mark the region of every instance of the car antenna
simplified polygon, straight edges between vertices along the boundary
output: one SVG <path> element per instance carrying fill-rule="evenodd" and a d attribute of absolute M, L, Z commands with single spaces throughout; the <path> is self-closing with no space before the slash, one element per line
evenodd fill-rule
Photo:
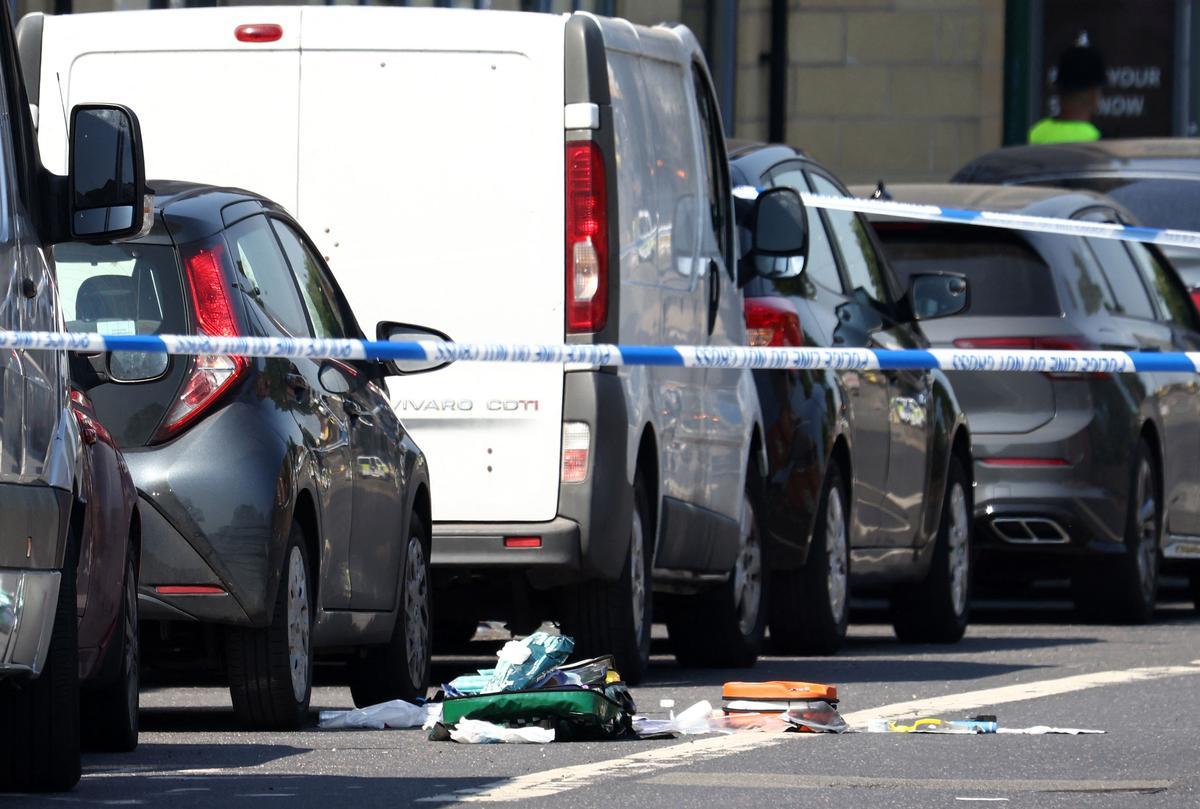
<path fill-rule="evenodd" d="M 60 108 L 62 112 L 64 120 L 64 130 L 67 134 L 69 140 L 70 132 L 69 121 L 67 112 L 67 108 L 63 91 L 61 79 L 61 73 L 56 71 L 56 78 L 60 100 Z"/>
<path fill-rule="evenodd" d="M 875 200 L 892 201 L 893 197 L 886 187 L 883 179 L 879 180 L 875 189 L 869 199 Z"/>

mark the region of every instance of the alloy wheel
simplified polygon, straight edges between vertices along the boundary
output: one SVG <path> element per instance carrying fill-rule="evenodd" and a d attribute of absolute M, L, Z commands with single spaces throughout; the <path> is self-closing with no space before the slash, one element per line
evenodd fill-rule
<path fill-rule="evenodd" d="M 953 608 L 956 615 L 961 615 L 966 611 L 969 579 L 969 516 L 967 512 L 966 497 L 962 484 L 956 481 L 949 492 L 948 524 L 948 538 L 950 589 Z"/>
<path fill-rule="evenodd" d="M 139 704 L 139 669 L 138 606 L 137 583 L 134 568 L 131 564 L 126 574 L 125 593 L 126 607 L 124 611 L 124 642 L 126 682 L 126 699 L 131 721 L 130 727 L 137 727 Z"/>
<path fill-rule="evenodd" d="M 1136 487 L 1136 496 L 1138 505 L 1137 518 L 1137 539 L 1136 560 L 1138 577 L 1144 599 L 1150 604 L 1156 596 L 1157 572 L 1157 557 L 1159 542 L 1159 519 L 1157 499 L 1154 482 L 1154 474 L 1148 459 L 1143 458 L 1139 465 Z"/>
<path fill-rule="evenodd" d="M 739 552 L 734 569 L 734 595 L 740 630 L 745 637 L 754 632 L 762 606 L 763 582 L 763 565 L 762 550 L 755 524 L 755 514 L 748 493 L 744 498 L 742 514 L 740 522 Z"/>
<path fill-rule="evenodd" d="M 644 538 L 642 516 L 638 505 L 635 501 L 632 513 L 632 522 L 629 554 L 630 554 L 631 596 L 632 601 L 634 637 L 640 640 L 643 637 L 647 594 L 645 580 Z"/>
<path fill-rule="evenodd" d="M 839 620 L 845 610 L 848 586 L 848 544 L 845 518 L 840 489 L 835 485 L 829 488 L 825 511 L 825 540 L 827 563 L 827 593 L 832 616 Z"/>
<path fill-rule="evenodd" d="M 419 537 L 413 536 L 409 541 L 404 589 L 405 594 L 406 650 L 408 669 L 411 682 L 420 686 L 425 682 L 426 664 L 430 657 L 430 604 L 429 584 L 424 556 L 424 549 Z"/>
<path fill-rule="evenodd" d="M 310 610 L 307 575 L 302 552 L 299 547 L 291 547 L 288 565 L 287 636 L 288 640 L 289 664 L 293 694 L 297 702 L 303 702 L 308 689 L 310 649 Z"/>

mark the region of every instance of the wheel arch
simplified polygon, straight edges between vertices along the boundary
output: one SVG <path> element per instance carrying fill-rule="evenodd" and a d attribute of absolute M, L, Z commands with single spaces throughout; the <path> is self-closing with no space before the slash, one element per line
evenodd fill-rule
<path fill-rule="evenodd" d="M 639 439 L 634 468 L 634 476 L 635 482 L 639 470 L 642 474 L 642 478 L 649 487 L 647 498 L 651 512 L 649 516 L 654 529 L 650 538 L 652 553 L 657 543 L 657 537 L 659 522 L 661 482 L 657 437 L 651 424 L 645 424 Z"/>

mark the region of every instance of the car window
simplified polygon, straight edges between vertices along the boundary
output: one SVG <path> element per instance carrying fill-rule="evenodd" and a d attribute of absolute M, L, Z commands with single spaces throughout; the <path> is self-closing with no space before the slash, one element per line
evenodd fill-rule
<path fill-rule="evenodd" d="M 180 276 L 174 250 L 171 246 L 129 243 L 106 245 L 67 243 L 56 245 L 53 249 L 61 306 L 68 331 L 108 335 L 171 334 L 186 333 L 187 327 Z"/>
<path fill-rule="evenodd" d="M 809 234 L 808 256 L 803 258 L 799 257 L 788 258 L 789 268 L 784 277 L 798 274 L 803 271 L 811 281 L 839 294 L 844 291 L 835 256 L 818 209 L 806 205 L 805 211 Z M 768 182 L 769 187 L 789 187 L 800 193 L 810 193 L 805 172 L 796 165 L 772 173 Z"/>
<path fill-rule="evenodd" d="M 719 253 L 725 260 L 727 270 L 731 278 L 735 276 L 736 268 L 731 249 L 731 196 L 728 166 L 720 134 L 719 118 L 711 90 L 698 65 L 693 65 L 693 72 L 700 122 L 700 130 L 703 142 L 701 157 L 705 172 L 707 191 L 710 202 L 711 227 L 715 236 Z"/>
<path fill-rule="evenodd" d="M 1061 314 L 1052 271 L 1045 261 L 1018 236 L 1001 230 L 960 225 L 939 226 L 923 223 L 885 220 L 875 225 L 890 263 L 903 287 L 908 287 L 914 274 L 948 272 L 966 275 L 970 285 L 970 308 L 968 314 L 974 316 L 1051 316 Z"/>
<path fill-rule="evenodd" d="M 1200 230 L 1200 179 L 1181 179 L 1101 176 L 1097 177 L 1074 177 L 1051 180 L 1051 184 L 1066 188 L 1090 190 L 1105 194 L 1132 212 L 1143 225 L 1158 228 Z"/>
<path fill-rule="evenodd" d="M 316 337 L 324 339 L 338 339 L 350 336 L 338 308 L 336 294 L 321 270 L 321 265 L 301 238 L 289 224 L 273 219 L 271 223 L 278 237 L 293 271 Z"/>
<path fill-rule="evenodd" d="M 254 216 L 236 224 L 227 231 L 234 259 L 240 272 L 249 282 L 247 291 L 259 309 L 273 325 L 289 336 L 310 336 L 311 334 L 296 286 L 284 258 L 277 240 L 265 217 Z"/>
<path fill-rule="evenodd" d="M 1127 243 L 1128 249 L 1159 305 L 1161 319 L 1179 327 L 1194 330 L 1198 329 L 1196 310 L 1173 269 L 1142 243 Z"/>
<path fill-rule="evenodd" d="M 851 290 L 862 289 L 873 301 L 885 303 L 890 301 L 884 276 L 884 269 L 861 219 L 855 213 L 829 210 L 824 212 L 831 227 L 832 236 L 841 253 Z M 835 184 L 819 174 L 811 174 L 815 192 L 821 195 L 842 197 L 846 196 Z"/>
<path fill-rule="evenodd" d="M 1111 297 L 1106 303 L 1109 311 L 1136 318 L 1151 319 L 1155 317 L 1152 303 L 1140 275 L 1123 243 L 1109 239 L 1087 239 L 1111 293 Z"/>

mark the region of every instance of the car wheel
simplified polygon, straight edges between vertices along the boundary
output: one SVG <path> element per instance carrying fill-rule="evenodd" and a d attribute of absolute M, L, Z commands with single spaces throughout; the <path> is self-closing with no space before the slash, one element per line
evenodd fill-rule
<path fill-rule="evenodd" d="M 87 689 L 81 694 L 83 722 L 83 737 L 85 749 L 101 752 L 128 752 L 137 748 L 139 731 L 139 660 L 137 568 L 134 550 L 130 544 L 125 568 L 120 626 L 108 653 L 120 662 L 112 667 L 118 672 L 113 680 L 97 688 Z"/>
<path fill-rule="evenodd" d="M 614 581 L 587 581 L 568 591 L 566 630 L 575 640 L 575 656 L 582 659 L 612 653 L 623 680 L 630 684 L 640 683 L 649 664 L 651 631 L 653 616 L 650 574 L 654 532 L 651 522 L 647 490 L 639 471 L 635 480 L 628 552 L 619 577 Z"/>
<path fill-rule="evenodd" d="M 386 645 L 367 649 L 363 657 L 355 661 L 350 691 L 356 707 L 364 707 L 395 699 L 410 701 L 425 695 L 431 672 L 433 632 L 431 575 L 426 543 L 426 529 L 419 515 L 412 514 L 400 592 L 400 603 L 390 642 Z"/>
<path fill-rule="evenodd" d="M 1072 575 L 1072 589 L 1077 608 L 1087 617 L 1120 623 L 1145 624 L 1153 618 L 1157 597 L 1159 561 L 1162 529 L 1162 515 L 1156 466 L 1149 447 L 1143 440 L 1139 447 L 1132 470 L 1129 503 L 1127 511 L 1124 552 L 1116 559 L 1089 560 Z"/>
<path fill-rule="evenodd" d="M 772 578 L 770 629 L 773 644 L 780 653 L 826 655 L 835 653 L 843 643 L 847 631 L 849 608 L 849 502 L 842 472 L 836 462 L 831 462 L 826 472 L 806 563 L 800 570 L 775 573 Z"/>
<path fill-rule="evenodd" d="M 765 549 L 759 528 L 755 498 L 748 482 L 744 495 L 742 513 L 739 523 L 739 547 L 735 565 L 726 583 L 712 592 L 677 601 L 668 619 L 668 632 L 676 659 L 682 666 L 723 667 L 740 668 L 754 666 L 760 651 L 767 621 L 767 586 Z"/>
<path fill-rule="evenodd" d="M 893 626 L 898 638 L 906 643 L 954 643 L 961 639 L 968 625 L 969 615 L 972 514 L 969 483 L 962 463 L 952 456 L 949 466 L 946 489 L 930 569 L 924 582 L 902 585 L 894 591 L 891 601 Z"/>
<path fill-rule="evenodd" d="M 226 661 L 234 712 L 242 723 L 255 729 L 270 730 L 292 730 L 301 726 L 307 718 L 310 697 L 313 665 L 311 643 L 313 616 L 312 580 L 302 531 L 298 525 L 293 525 L 286 550 L 270 625 L 263 628 L 229 628 L 226 637 Z"/>
<path fill-rule="evenodd" d="M 0 680 L 0 791 L 52 792 L 69 790 L 77 784 L 81 775 L 78 657 L 78 632 L 76 606 L 76 572 L 78 553 L 78 535 L 73 528 L 61 577 L 50 644 L 43 670 L 37 679 L 30 681 Z"/>

